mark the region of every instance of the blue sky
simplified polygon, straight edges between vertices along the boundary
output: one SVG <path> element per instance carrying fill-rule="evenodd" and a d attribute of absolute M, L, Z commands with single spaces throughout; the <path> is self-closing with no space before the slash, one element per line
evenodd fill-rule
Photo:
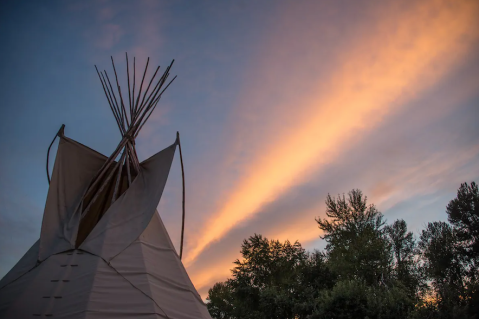
<path fill-rule="evenodd" d="M 215 282 L 227 278 L 234 259 L 238 258 L 241 240 L 255 233 L 282 240 L 298 240 L 308 249 L 324 247 L 314 217 L 323 216 L 326 194 L 342 194 L 359 187 L 391 222 L 402 217 L 417 234 L 429 220 L 446 220 L 445 207 L 462 182 L 478 181 L 479 173 L 479 9 L 476 1 L 431 0 L 413 3 L 398 1 L 330 1 L 316 2 L 264 1 L 91 1 L 73 2 L 5 1 L 0 6 L 0 93 L 1 99 L 0 134 L 2 149 L 0 172 L 0 276 L 6 273 L 38 237 L 48 186 L 45 170 L 46 149 L 62 123 L 66 124 L 66 135 L 109 156 L 120 138 L 93 65 L 111 72 L 110 55 L 114 57 L 120 77 L 126 78 L 124 54 L 135 56 L 141 69 L 150 56 L 150 64 L 165 67 L 175 58 L 172 75 L 178 75 L 136 141 L 141 161 L 173 142 L 177 130 L 181 132 L 187 181 L 187 220 L 184 264 L 203 297 Z M 181 176 L 177 157 L 158 210 L 178 248 L 181 211 Z"/>

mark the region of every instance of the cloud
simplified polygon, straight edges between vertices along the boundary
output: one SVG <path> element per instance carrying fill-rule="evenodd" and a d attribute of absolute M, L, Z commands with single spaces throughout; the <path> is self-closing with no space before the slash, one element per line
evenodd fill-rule
<path fill-rule="evenodd" d="M 79 14 L 83 14 L 87 13 L 93 17 L 85 27 L 83 35 L 88 44 L 97 50 L 106 51 L 110 51 L 122 41 L 128 27 L 120 20 L 118 18 L 120 12 L 126 10 L 125 6 L 116 4 L 113 2 L 107 0 L 105 1 L 99 1 L 95 3 L 75 4 L 71 4 L 67 6 L 69 11 L 73 11 Z"/>
<path fill-rule="evenodd" d="M 159 1 L 144 0 L 139 2 L 139 5 L 133 18 L 137 20 L 130 24 L 131 26 L 130 31 L 132 36 L 128 51 L 132 56 L 136 56 L 137 62 L 142 61 L 141 63 L 146 63 L 146 59 L 151 56 L 157 55 L 160 50 L 163 43 L 161 32 L 161 23 L 163 16 L 162 5 Z"/>
<path fill-rule="evenodd" d="M 427 121 L 424 114 L 421 123 L 406 126 L 407 136 L 401 136 L 401 140 L 408 140 L 417 137 L 413 145 L 406 145 L 397 152 L 381 152 L 389 143 L 378 136 L 378 132 L 392 139 L 391 144 L 398 142 L 394 138 L 400 131 L 394 124 L 395 120 L 391 119 L 382 125 L 376 133 L 371 133 L 366 140 L 346 151 L 343 156 L 320 172 L 313 175 L 310 182 L 290 188 L 287 192 L 270 204 L 264 205 L 258 213 L 230 231 L 219 241 L 213 243 L 205 249 L 188 269 L 190 276 L 203 297 L 214 283 L 228 278 L 235 259 L 240 258 L 239 247 L 243 239 L 255 233 L 260 233 L 272 239 L 299 241 L 304 247 L 317 248 L 324 244 L 319 239 L 321 232 L 314 221 L 314 217 L 324 217 L 325 208 L 324 201 L 327 193 L 334 195 L 347 192 L 353 188 L 361 188 L 368 198 L 368 202 L 376 204 L 390 222 L 399 217 L 405 219 L 412 230 L 420 229 L 425 222 L 444 218 L 442 214 L 447 201 L 453 198 L 455 191 L 461 182 L 466 181 L 479 175 L 479 171 L 474 164 L 479 156 L 479 144 L 472 142 L 460 145 L 453 139 L 447 140 L 446 136 L 463 123 L 459 122 L 452 126 L 447 126 L 439 121 L 425 128 L 438 135 L 435 141 L 429 140 L 427 134 L 419 135 Z M 429 143 L 441 143 L 443 147 L 434 152 L 420 146 Z M 436 105 L 432 104 L 428 110 L 435 109 Z M 401 117 L 396 117 L 399 122 L 403 122 Z M 410 114 L 407 109 L 404 114 Z"/>
<path fill-rule="evenodd" d="M 161 24 L 159 19 L 162 15 L 160 3 L 156 1 L 142 0 L 137 2 L 134 6 L 127 2 L 105 0 L 86 5 L 70 6 L 70 11 L 82 11 L 93 17 L 92 21 L 84 26 L 85 31 L 83 35 L 87 42 L 87 47 L 91 48 L 89 55 L 91 60 L 96 64 L 103 60 L 106 51 L 116 59 L 120 58 L 124 61 L 124 53 L 128 52 L 131 58 L 135 56 L 137 60 L 137 64 L 144 66 L 148 57 L 157 54 L 162 45 L 160 29 Z"/>
<path fill-rule="evenodd" d="M 107 21 L 107 22 L 113 19 L 117 13 L 117 10 L 112 6 L 107 6 L 99 9 L 98 12 L 97 16 L 99 21 Z"/>
<path fill-rule="evenodd" d="M 320 231 L 313 219 L 318 216 L 324 217 L 325 208 L 324 201 L 327 193 L 334 195 L 347 192 L 353 188 L 360 188 L 368 198 L 368 202 L 376 204 L 390 222 L 398 218 L 406 219 L 410 230 L 417 231 L 428 221 L 445 219 L 444 209 L 448 201 L 453 198 L 460 183 L 479 177 L 479 170 L 476 163 L 479 157 L 478 130 L 475 124 L 475 101 L 479 96 L 479 82 L 477 76 L 477 68 L 468 64 L 467 68 L 460 69 L 430 90 L 407 105 L 396 115 L 385 120 L 373 130 L 362 136 L 361 140 L 344 147 L 342 154 L 333 162 L 325 165 L 322 170 L 312 173 L 308 181 L 292 187 L 272 202 L 263 206 L 257 214 L 233 228 L 220 240 L 209 245 L 198 257 L 197 261 L 188 268 L 191 278 L 202 295 L 206 297 L 207 290 L 216 282 L 225 280 L 230 274 L 229 269 L 233 266 L 232 261 L 240 257 L 239 246 L 243 239 L 256 232 L 271 238 L 283 240 L 299 240 L 307 249 L 322 248 L 325 244 L 319 239 Z"/>
<path fill-rule="evenodd" d="M 95 33 L 95 39 L 94 41 L 96 46 L 104 50 L 109 50 L 118 43 L 121 39 L 124 33 L 121 26 L 116 24 L 106 24 L 100 27 L 100 31 Z"/>
<path fill-rule="evenodd" d="M 320 87 L 322 82 L 327 82 L 328 92 L 322 95 L 297 96 L 294 105 L 279 105 L 278 110 L 290 110 L 281 116 L 293 118 L 295 122 L 290 126 L 274 123 L 275 135 L 269 137 L 260 150 L 253 149 L 245 159 L 242 177 L 226 197 L 219 209 L 212 215 L 196 239 L 196 244 L 186 256 L 185 263 L 189 265 L 212 243 L 223 237 L 232 229 L 257 214 L 265 204 L 273 201 L 292 187 L 307 180 L 312 171 L 320 170 L 339 156 L 343 149 L 342 145 L 372 130 L 412 99 L 433 86 L 449 72 L 467 55 L 469 47 L 477 38 L 477 30 L 471 28 L 476 18 L 477 3 L 470 1 L 456 2 L 440 1 L 418 2 L 412 7 L 398 12 L 391 9 L 377 21 L 373 21 L 357 41 L 352 41 L 352 45 L 336 63 L 336 71 L 321 78 L 305 73 L 299 80 L 316 83 Z M 323 61 L 303 61 L 302 65 L 324 63 Z M 282 79 L 268 83 L 281 86 Z M 272 106 L 268 112 L 275 112 Z M 281 49 L 271 47 L 272 51 Z M 307 42 L 312 39 L 300 39 Z"/>

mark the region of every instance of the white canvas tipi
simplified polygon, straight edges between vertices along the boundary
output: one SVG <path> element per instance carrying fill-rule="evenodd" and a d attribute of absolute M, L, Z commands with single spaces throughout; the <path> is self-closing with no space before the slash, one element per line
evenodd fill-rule
<path fill-rule="evenodd" d="M 161 96 L 170 65 L 147 99 L 135 101 L 134 89 L 129 92 L 130 112 L 128 116 L 123 101 L 116 101 L 111 89 L 104 90 L 123 136 L 119 146 L 109 158 L 65 136 L 62 128 L 58 134 L 60 139 L 45 208 L 40 238 L 0 282 L 0 318 L 17 319 L 43 317 L 76 319 L 85 318 L 167 318 L 176 319 L 211 318 L 203 302 L 192 284 L 156 210 L 166 182 L 179 138 L 170 146 L 142 162 L 138 162 L 134 146 L 134 139 Z M 100 78 L 105 88 L 104 74 Z M 138 97 L 142 92 L 140 87 Z"/>

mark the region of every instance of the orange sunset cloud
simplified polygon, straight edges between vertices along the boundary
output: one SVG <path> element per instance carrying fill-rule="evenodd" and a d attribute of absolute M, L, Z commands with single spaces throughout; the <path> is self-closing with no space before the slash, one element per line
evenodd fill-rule
<path fill-rule="evenodd" d="M 376 21 L 371 21 L 361 34 L 361 38 L 352 41 L 346 52 L 342 52 L 335 63 L 336 71 L 320 78 L 305 74 L 304 81 L 312 81 L 320 86 L 321 82 L 328 81 L 330 90 L 325 94 L 299 97 L 290 109 L 298 119 L 296 126 L 284 127 L 277 123 L 277 133 L 248 164 L 244 174 L 226 197 L 217 211 L 211 214 L 201 231 L 194 239 L 195 247 L 190 247 L 184 260 L 186 265 L 192 265 L 197 258 L 207 247 L 227 234 L 231 229 L 255 215 L 263 205 L 274 200 L 291 187 L 308 179 L 308 172 L 319 170 L 339 156 L 344 143 L 374 128 L 386 118 L 396 112 L 405 104 L 436 84 L 465 57 L 471 44 L 478 38 L 479 28 L 470 27 L 476 23 L 479 3 L 475 1 L 437 1 L 411 2 L 408 10 L 397 10 L 390 8 Z M 193 281 L 200 287 L 208 281 L 205 276 L 192 274 Z M 300 61 L 306 64 L 317 64 L 325 61 Z M 312 41 L 305 38 L 300 41 Z M 256 72 L 268 72 L 260 69 Z M 277 48 L 267 48 L 273 51 Z M 306 234 L 308 238 L 314 235 Z"/>

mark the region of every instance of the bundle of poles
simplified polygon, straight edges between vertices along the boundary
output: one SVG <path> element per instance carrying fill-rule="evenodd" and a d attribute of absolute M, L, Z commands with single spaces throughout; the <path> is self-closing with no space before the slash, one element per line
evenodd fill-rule
<path fill-rule="evenodd" d="M 156 107 L 163 93 L 176 78 L 176 76 L 165 86 L 170 73 L 169 72 L 174 62 L 174 59 L 163 73 L 162 77 L 157 78 L 158 73 L 160 66 L 157 67 L 145 90 L 143 91 L 144 82 L 149 63 L 148 57 L 139 88 L 137 88 L 136 77 L 136 62 L 134 57 L 133 62 L 133 78 L 130 82 L 130 66 L 127 53 L 126 56 L 128 82 L 128 103 L 125 102 L 119 83 L 114 61 L 112 56 L 111 58 L 116 84 L 117 96 L 106 70 L 99 72 L 95 64 L 95 67 L 110 107 L 122 136 L 122 138 L 116 149 L 106 161 L 95 177 L 92 181 L 83 198 L 93 195 L 91 199 L 83 209 L 82 216 L 86 215 L 99 196 L 116 173 L 116 179 L 113 194 L 110 204 L 114 202 L 119 195 L 119 189 L 120 181 L 124 167 L 126 167 L 127 182 L 129 187 L 140 169 L 138 157 L 135 148 L 135 139 L 146 122 L 149 118 Z M 127 106 L 124 104 L 128 104 L 129 112 L 127 112 Z M 119 161 L 114 161 L 120 155 Z M 156 78 L 156 84 L 152 85 Z"/>

